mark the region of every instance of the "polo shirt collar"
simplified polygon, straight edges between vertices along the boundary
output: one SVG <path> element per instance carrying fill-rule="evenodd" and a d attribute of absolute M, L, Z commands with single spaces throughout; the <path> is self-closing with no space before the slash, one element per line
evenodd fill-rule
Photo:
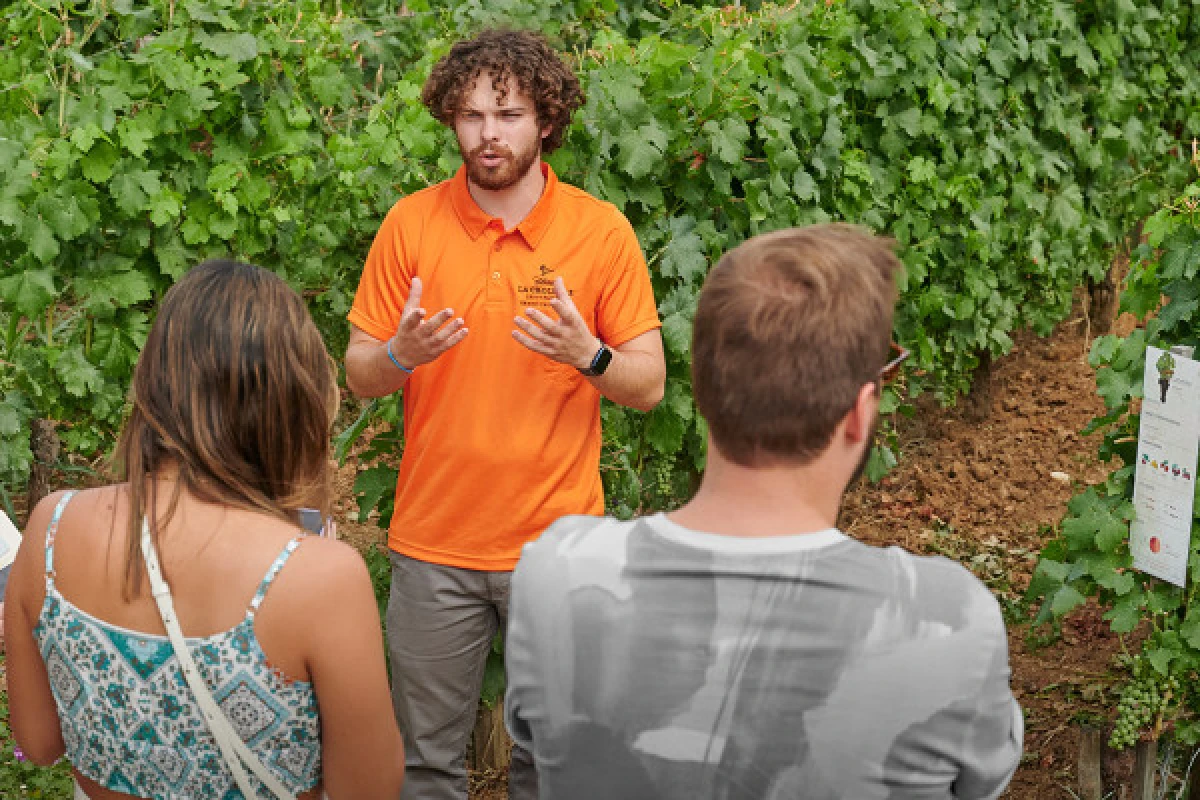
<path fill-rule="evenodd" d="M 527 216 L 516 228 L 531 249 L 536 249 L 549 227 L 557 210 L 558 178 L 549 164 L 542 162 L 540 166 L 546 181 L 541 197 Z M 472 240 L 476 240 L 496 218 L 487 214 L 477 204 L 468 189 L 465 165 L 460 167 L 450 182 L 452 204 L 465 231 Z"/>

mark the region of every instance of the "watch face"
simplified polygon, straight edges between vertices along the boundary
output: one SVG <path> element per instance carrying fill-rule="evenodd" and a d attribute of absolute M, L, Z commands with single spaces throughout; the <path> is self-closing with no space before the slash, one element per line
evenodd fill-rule
<path fill-rule="evenodd" d="M 604 373 L 612 359 L 612 352 L 607 346 L 603 346 L 597 357 L 594 367 L 592 368 L 595 375 L 601 375 Z"/>
<path fill-rule="evenodd" d="M 602 345 L 601 348 L 593 359 L 592 363 L 589 367 L 579 370 L 582 374 L 589 377 L 602 375 L 604 373 L 612 359 L 612 352 L 606 345 Z"/>

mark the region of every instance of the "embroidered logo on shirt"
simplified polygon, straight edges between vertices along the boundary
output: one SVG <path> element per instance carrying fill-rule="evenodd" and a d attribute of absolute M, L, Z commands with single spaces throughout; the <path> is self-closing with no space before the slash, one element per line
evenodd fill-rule
<path fill-rule="evenodd" d="M 521 304 L 526 307 L 537 307 L 548 308 L 550 302 L 555 296 L 554 284 L 555 278 L 555 269 L 545 264 L 537 266 L 538 274 L 531 283 L 521 283 L 516 287 Z M 574 297 L 574 290 L 568 288 L 568 294 Z"/>

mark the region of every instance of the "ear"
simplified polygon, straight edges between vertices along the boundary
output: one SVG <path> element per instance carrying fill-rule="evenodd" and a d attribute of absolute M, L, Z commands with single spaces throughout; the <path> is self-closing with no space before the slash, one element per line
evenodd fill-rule
<path fill-rule="evenodd" d="M 546 125 L 541 128 L 540 137 L 543 141 L 550 135 L 553 130 L 553 125 Z"/>
<path fill-rule="evenodd" d="M 853 406 L 846 416 L 845 435 L 850 442 L 857 444 L 870 438 L 878 410 L 880 398 L 879 385 L 875 383 L 869 383 L 863 385 L 860 389 Z"/>

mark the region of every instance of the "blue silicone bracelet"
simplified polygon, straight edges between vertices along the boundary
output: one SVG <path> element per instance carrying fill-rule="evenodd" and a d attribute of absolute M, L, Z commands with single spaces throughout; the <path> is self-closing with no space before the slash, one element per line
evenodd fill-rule
<path fill-rule="evenodd" d="M 386 345 L 386 351 L 389 358 L 394 365 L 400 370 L 406 374 L 411 375 L 413 372 L 413 368 L 408 368 L 400 364 L 394 355 L 391 348 L 391 340 L 389 339 Z"/>

